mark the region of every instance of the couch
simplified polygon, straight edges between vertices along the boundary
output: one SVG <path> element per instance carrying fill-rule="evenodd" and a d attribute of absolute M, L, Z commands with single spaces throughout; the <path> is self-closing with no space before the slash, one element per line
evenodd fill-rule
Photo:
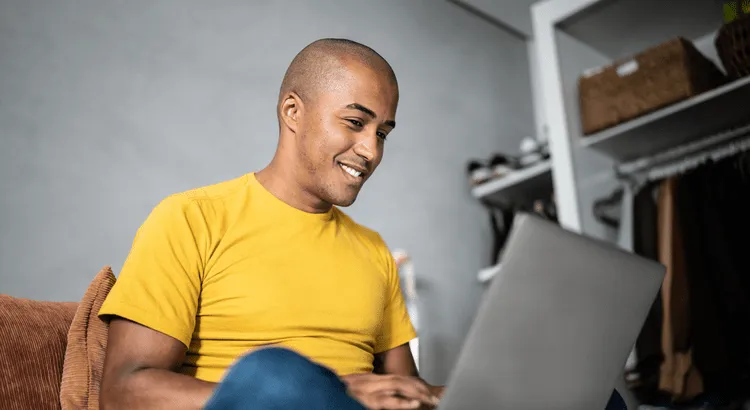
<path fill-rule="evenodd" d="M 97 312 L 116 280 L 111 268 L 105 267 L 95 277 L 80 302 L 53 302 L 32 300 L 0 295 L 0 410 L 99 410 L 99 390 L 106 348 L 108 324 L 97 317 Z"/>

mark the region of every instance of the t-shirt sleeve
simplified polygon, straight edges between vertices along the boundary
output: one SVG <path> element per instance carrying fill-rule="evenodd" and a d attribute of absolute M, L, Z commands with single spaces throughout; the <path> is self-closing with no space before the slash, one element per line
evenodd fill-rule
<path fill-rule="evenodd" d="M 100 317 L 119 316 L 170 336 L 189 346 L 194 330 L 203 273 L 203 262 L 200 251 L 206 235 L 201 234 L 201 214 L 197 206 L 190 198 L 178 194 L 166 198 L 155 207 L 137 232 L 130 252 L 112 289 L 99 312 Z"/>
<path fill-rule="evenodd" d="M 384 314 L 382 328 L 375 347 L 375 353 L 380 353 L 395 348 L 408 342 L 417 337 L 417 335 L 408 313 L 400 284 L 400 280 L 396 264 L 391 254 L 387 249 L 383 256 L 386 260 L 387 270 L 387 299 Z"/>

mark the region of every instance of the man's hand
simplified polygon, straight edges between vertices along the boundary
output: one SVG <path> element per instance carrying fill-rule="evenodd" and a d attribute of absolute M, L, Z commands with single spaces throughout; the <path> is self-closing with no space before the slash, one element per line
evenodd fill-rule
<path fill-rule="evenodd" d="M 432 408 L 437 404 L 438 398 L 432 394 L 430 387 L 417 377 L 393 375 L 380 375 L 367 373 L 350 375 L 342 377 L 342 381 L 347 385 L 349 394 L 370 410 L 388 410 Z"/>
<path fill-rule="evenodd" d="M 430 391 L 432 395 L 440 399 L 442 398 L 445 388 L 445 386 L 428 386 Z"/>

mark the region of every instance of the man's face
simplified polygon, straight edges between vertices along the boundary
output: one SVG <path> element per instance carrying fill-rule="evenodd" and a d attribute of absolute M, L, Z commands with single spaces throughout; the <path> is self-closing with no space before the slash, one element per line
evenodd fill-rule
<path fill-rule="evenodd" d="M 305 105 L 305 114 L 298 133 L 301 157 L 308 178 L 307 189 L 321 200 L 334 205 L 346 207 L 354 202 L 362 186 L 381 162 L 386 138 L 395 126 L 395 117 L 398 99 L 397 86 L 386 76 L 356 63 L 349 63 L 346 70 L 342 71 L 340 80 L 323 92 L 313 101 Z"/>

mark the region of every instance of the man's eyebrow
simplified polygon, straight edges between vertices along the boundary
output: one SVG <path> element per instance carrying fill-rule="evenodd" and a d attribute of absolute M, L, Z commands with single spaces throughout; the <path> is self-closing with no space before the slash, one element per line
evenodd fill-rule
<path fill-rule="evenodd" d="M 374 119 L 378 118 L 377 117 L 376 113 L 372 110 L 360 104 L 356 103 L 352 103 L 348 105 L 345 108 L 358 110 L 368 115 Z M 383 123 L 395 129 L 396 123 L 392 120 L 388 120 Z"/>
<path fill-rule="evenodd" d="M 377 116 L 374 111 L 360 104 L 356 103 L 352 103 L 348 105 L 347 104 L 346 108 L 351 109 L 353 109 L 361 111 L 373 118 L 377 118 Z"/>

